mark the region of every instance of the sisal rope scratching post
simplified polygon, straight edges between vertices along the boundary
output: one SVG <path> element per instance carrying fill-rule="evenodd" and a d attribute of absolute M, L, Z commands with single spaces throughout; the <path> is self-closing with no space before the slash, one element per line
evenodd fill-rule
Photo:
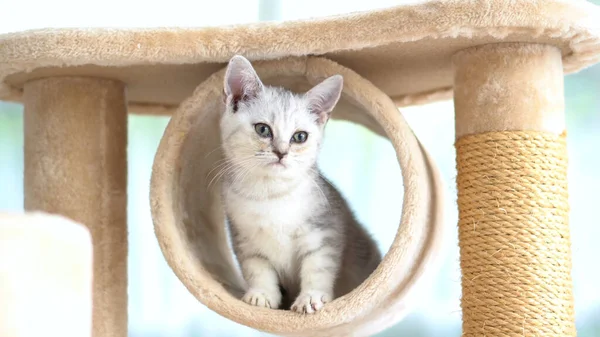
<path fill-rule="evenodd" d="M 93 290 L 92 337 L 125 337 L 127 333 L 127 296 L 126 155 L 127 125 L 124 85 L 116 81 L 90 78 L 55 77 L 27 82 L 24 88 L 25 160 L 24 188 L 26 209 L 61 214 L 87 226 L 91 232 L 93 248 Z"/>
<path fill-rule="evenodd" d="M 498 44 L 471 48 L 455 55 L 455 86 L 457 177 L 459 216 L 459 236 L 462 283 L 463 336 L 575 336 L 571 270 L 570 238 L 568 220 L 567 161 L 564 114 L 563 71 L 560 51 L 552 46 L 520 44 Z"/>

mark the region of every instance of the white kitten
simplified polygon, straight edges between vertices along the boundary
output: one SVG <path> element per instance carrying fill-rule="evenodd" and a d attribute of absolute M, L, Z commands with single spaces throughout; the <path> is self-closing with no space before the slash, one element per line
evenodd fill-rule
<path fill-rule="evenodd" d="M 312 313 L 322 308 L 325 303 L 352 290 L 368 277 L 380 262 L 381 256 L 376 244 L 356 220 L 340 193 L 319 173 L 316 164 L 326 123 L 341 94 L 343 79 L 340 75 L 329 77 L 301 96 L 284 89 L 263 85 L 249 61 L 240 55 L 230 59 L 225 78 L 226 109 L 221 119 L 222 145 L 227 163 L 223 180 L 223 200 L 232 236 L 232 245 L 249 288 L 242 300 L 253 305 L 274 308 L 286 307 L 299 312 Z"/>

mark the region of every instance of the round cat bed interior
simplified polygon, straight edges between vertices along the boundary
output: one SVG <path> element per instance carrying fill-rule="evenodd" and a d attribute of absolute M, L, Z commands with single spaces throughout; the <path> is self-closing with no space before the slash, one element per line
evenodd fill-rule
<path fill-rule="evenodd" d="M 282 86 L 297 92 L 303 92 L 331 75 L 340 74 L 345 78 L 341 101 L 331 115 L 334 119 L 338 116 L 361 125 L 389 139 L 395 149 L 403 178 L 404 192 L 401 221 L 394 241 L 379 266 L 369 278 L 353 291 L 329 303 L 317 314 L 305 315 L 285 310 L 275 310 L 251 306 L 239 300 L 241 279 L 229 243 L 221 205 L 219 180 L 215 178 L 215 167 L 223 156 L 220 150 L 219 119 L 224 107 L 222 96 L 225 68 L 215 73 L 198 86 L 192 96 L 183 102 L 170 120 L 159 146 L 153 166 L 150 197 L 152 213 L 157 239 L 167 262 L 190 292 L 202 303 L 219 314 L 241 324 L 273 334 L 291 336 L 365 336 L 383 330 L 398 321 L 416 301 L 419 290 L 426 286 L 438 264 L 442 233 L 443 190 L 440 177 L 432 161 L 414 135 L 391 99 L 371 83 L 352 71 L 328 59 L 316 57 L 300 57 L 257 62 L 253 64 L 258 74 L 265 84 Z"/>

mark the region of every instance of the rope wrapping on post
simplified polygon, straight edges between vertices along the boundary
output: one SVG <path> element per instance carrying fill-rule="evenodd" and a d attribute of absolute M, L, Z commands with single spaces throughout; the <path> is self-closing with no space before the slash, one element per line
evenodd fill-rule
<path fill-rule="evenodd" d="M 575 336 L 574 315 L 571 275 L 571 251 L 568 218 L 567 157 L 566 136 L 547 132 L 525 131 L 503 131 L 470 135 L 459 138 L 455 144 L 457 153 L 460 262 L 462 271 L 463 336 Z"/>

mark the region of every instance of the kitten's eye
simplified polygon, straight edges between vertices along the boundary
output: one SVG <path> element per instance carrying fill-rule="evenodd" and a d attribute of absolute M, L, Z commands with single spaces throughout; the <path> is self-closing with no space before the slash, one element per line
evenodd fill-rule
<path fill-rule="evenodd" d="M 304 143 L 307 139 L 308 135 L 307 132 L 301 131 L 300 132 L 296 132 L 292 137 L 291 141 L 297 143 Z"/>
<path fill-rule="evenodd" d="M 256 124 L 255 125 L 255 130 L 260 136 L 264 138 L 268 138 L 272 137 L 272 133 L 270 127 L 267 125 L 263 123 L 258 123 Z"/>

